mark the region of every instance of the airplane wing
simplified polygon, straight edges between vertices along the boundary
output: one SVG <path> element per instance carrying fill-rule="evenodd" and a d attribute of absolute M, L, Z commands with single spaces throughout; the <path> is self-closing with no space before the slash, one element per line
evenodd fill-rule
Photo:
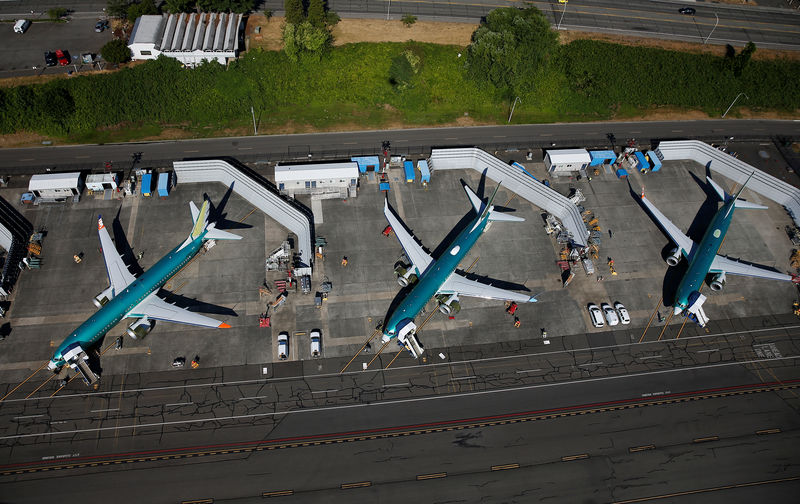
<path fill-rule="evenodd" d="M 388 200 L 385 200 L 384 213 L 387 219 L 399 241 L 406 255 L 418 271 L 419 276 L 426 270 L 432 261 L 432 257 L 423 249 L 421 245 L 400 219 L 394 213 L 388 206 Z"/>
<path fill-rule="evenodd" d="M 785 274 L 759 266 L 739 262 L 720 255 L 716 255 L 708 272 L 715 273 L 723 272 L 727 274 L 788 281 L 793 280 L 791 275 Z"/>
<path fill-rule="evenodd" d="M 527 295 L 499 288 L 469 279 L 457 272 L 451 274 L 436 294 L 456 294 L 460 296 L 465 296 L 482 298 L 487 299 L 506 300 L 518 302 L 536 302 L 535 298 Z"/>
<path fill-rule="evenodd" d="M 157 296 L 154 291 L 129 313 L 125 316 L 130 317 L 146 317 L 152 319 L 197 326 L 215 328 L 229 328 L 230 326 L 215 319 L 189 311 L 185 309 L 168 303 Z"/>
<path fill-rule="evenodd" d="M 127 286 L 135 281 L 135 277 L 131 274 L 126 265 L 117 251 L 106 227 L 105 228 L 101 215 L 98 218 L 98 234 L 110 284 L 113 290 L 114 295 L 124 290 Z"/>
<path fill-rule="evenodd" d="M 690 257 L 695 246 L 694 242 L 678 228 L 645 197 L 642 194 L 641 200 L 662 228 L 676 245 L 685 257 Z"/>

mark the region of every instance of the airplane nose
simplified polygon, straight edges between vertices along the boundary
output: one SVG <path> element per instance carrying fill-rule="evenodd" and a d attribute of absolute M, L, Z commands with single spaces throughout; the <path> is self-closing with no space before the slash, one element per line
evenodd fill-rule
<path fill-rule="evenodd" d="M 684 309 L 680 306 L 675 306 L 674 309 L 674 315 L 679 315 L 683 310 Z"/>

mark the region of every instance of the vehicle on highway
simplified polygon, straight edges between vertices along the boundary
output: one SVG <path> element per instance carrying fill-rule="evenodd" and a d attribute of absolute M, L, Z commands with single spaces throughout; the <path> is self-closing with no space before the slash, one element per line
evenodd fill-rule
<path fill-rule="evenodd" d="M 69 54 L 68 51 L 58 50 L 54 53 L 58 61 L 59 65 L 63 66 L 67 66 L 70 62 Z"/>
<path fill-rule="evenodd" d="M 619 302 L 615 302 L 614 307 L 619 315 L 620 320 L 623 325 L 629 324 L 631 319 L 627 310 L 623 304 Z"/>
<path fill-rule="evenodd" d="M 95 32 L 100 33 L 109 28 L 109 24 L 108 20 L 99 20 L 95 25 L 95 29 L 94 27 Z"/>
<path fill-rule="evenodd" d="M 25 32 L 29 27 L 32 23 L 28 20 L 24 19 L 20 19 L 15 22 L 14 27 L 14 32 L 17 33 L 21 34 Z"/>
<path fill-rule="evenodd" d="M 54 53 L 50 51 L 46 51 L 44 54 L 44 58 L 46 66 L 48 66 L 48 67 L 57 65 L 58 62 L 55 53 Z"/>
<path fill-rule="evenodd" d="M 310 346 L 311 356 L 316 358 L 320 356 L 321 344 L 321 332 L 317 329 L 315 329 L 310 332 Z"/>
<path fill-rule="evenodd" d="M 278 338 L 278 355 L 280 360 L 286 360 L 288 357 L 289 351 L 288 342 L 289 344 L 288 336 L 289 336 L 287 331 L 280 331 Z"/>
<path fill-rule="evenodd" d="M 617 314 L 614 309 L 608 303 L 604 303 L 600 306 L 605 316 L 605 318 L 609 326 L 615 326 L 619 324 L 619 318 Z"/>
<path fill-rule="evenodd" d="M 678 10 L 680 14 L 689 15 L 693 15 L 697 12 L 694 8 L 690 7 L 683 7 Z"/>
<path fill-rule="evenodd" d="M 596 304 L 592 303 L 588 305 L 588 309 L 592 325 L 597 328 L 604 327 L 605 324 L 602 313 L 599 307 Z"/>

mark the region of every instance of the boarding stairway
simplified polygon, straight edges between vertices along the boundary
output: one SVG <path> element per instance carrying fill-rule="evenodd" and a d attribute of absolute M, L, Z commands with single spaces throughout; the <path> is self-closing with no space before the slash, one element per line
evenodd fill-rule
<path fill-rule="evenodd" d="M 310 210 L 295 200 L 280 194 L 275 185 L 248 167 L 233 160 L 217 159 L 207 159 L 203 160 L 179 161 L 172 162 L 179 183 L 218 182 L 232 188 L 233 191 L 295 234 L 298 239 L 298 248 L 301 264 L 294 270 L 298 276 L 311 275 L 314 252 L 313 244 L 314 238 L 313 216 Z"/>
<path fill-rule="evenodd" d="M 664 141 L 660 142 L 656 151 L 660 153 L 664 160 L 693 160 L 726 177 L 738 184 L 743 184 L 753 174 L 746 188 L 780 204 L 785 208 L 796 225 L 800 226 L 800 190 L 738 159 L 731 155 L 700 141 L 694 140 L 683 140 L 681 141 Z"/>
<path fill-rule="evenodd" d="M 487 177 L 502 185 L 538 207 L 555 216 L 562 222 L 568 232 L 573 243 L 578 247 L 586 247 L 589 234 L 578 207 L 570 200 L 553 189 L 536 180 L 521 170 L 504 162 L 479 148 L 454 148 L 432 149 L 429 164 L 431 171 L 451 169 L 473 169 L 481 173 L 485 172 Z"/>

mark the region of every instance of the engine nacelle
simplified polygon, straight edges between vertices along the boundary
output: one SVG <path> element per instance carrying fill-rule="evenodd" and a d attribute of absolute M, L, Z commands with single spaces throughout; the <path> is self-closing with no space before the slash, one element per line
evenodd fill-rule
<path fill-rule="evenodd" d="M 413 268 L 407 268 L 399 264 L 395 269 L 395 273 L 397 276 L 397 283 L 402 287 L 406 287 L 415 283 L 418 279 L 417 275 L 414 272 Z"/>
<path fill-rule="evenodd" d="M 146 316 L 137 320 L 132 324 L 129 327 L 126 331 L 128 335 L 134 339 L 138 339 L 143 338 L 149 333 L 152 328 L 152 323 Z"/>
<path fill-rule="evenodd" d="M 110 285 L 106 290 L 103 291 L 94 298 L 92 300 L 93 304 L 98 308 L 100 308 L 109 302 L 113 297 L 113 289 Z"/>
<path fill-rule="evenodd" d="M 460 310 L 460 304 L 457 297 L 454 293 L 453 295 L 442 295 L 437 297 L 439 304 L 438 308 L 441 313 L 448 316 L 452 314 L 457 314 Z"/>
<path fill-rule="evenodd" d="M 722 290 L 725 284 L 726 280 L 726 275 L 723 271 L 714 276 L 710 284 L 710 286 L 713 291 L 718 291 Z"/>
<path fill-rule="evenodd" d="M 675 266 L 680 262 L 681 256 L 680 250 L 678 248 L 674 248 L 670 253 L 670 254 L 666 259 L 666 263 L 670 266 Z"/>

